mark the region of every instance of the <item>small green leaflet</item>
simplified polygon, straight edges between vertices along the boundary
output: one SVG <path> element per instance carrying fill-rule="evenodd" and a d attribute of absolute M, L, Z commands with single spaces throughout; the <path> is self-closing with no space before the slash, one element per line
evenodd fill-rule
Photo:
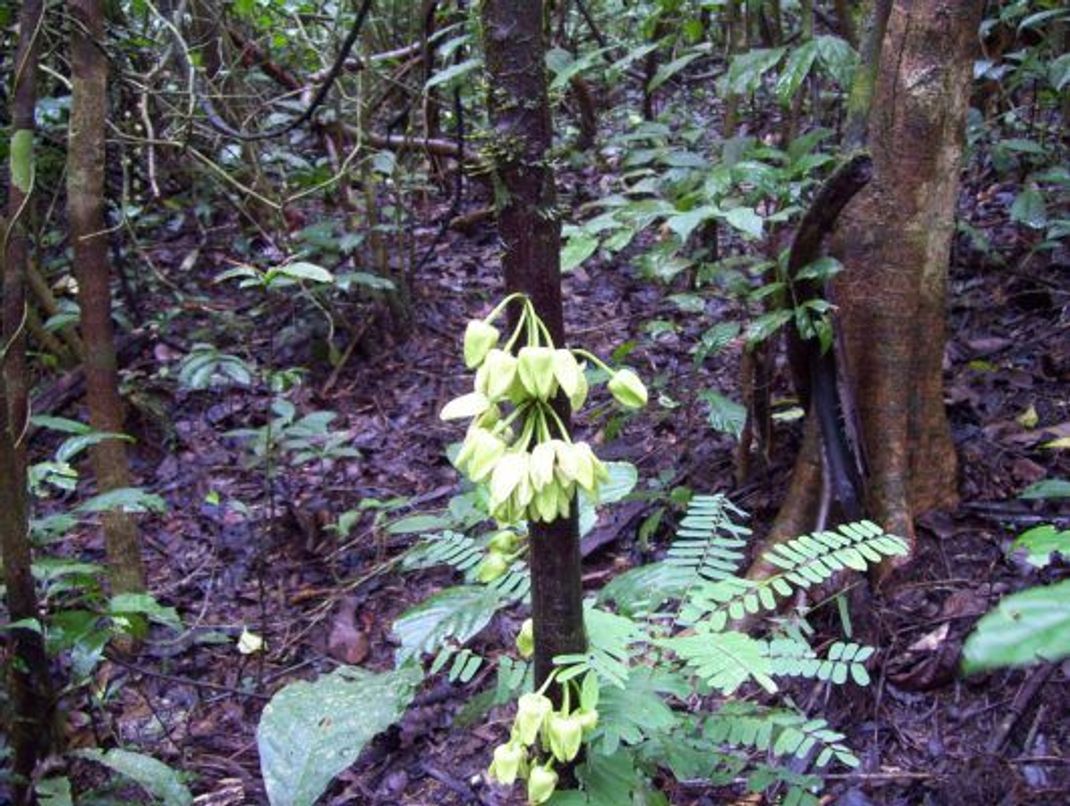
<path fill-rule="evenodd" d="M 95 749 L 82 749 L 74 752 L 80 757 L 91 760 L 106 766 L 137 783 L 148 793 L 166 806 L 186 806 L 193 802 L 193 796 L 175 771 L 163 762 L 146 755 L 119 749 L 113 749 L 106 752 Z"/>

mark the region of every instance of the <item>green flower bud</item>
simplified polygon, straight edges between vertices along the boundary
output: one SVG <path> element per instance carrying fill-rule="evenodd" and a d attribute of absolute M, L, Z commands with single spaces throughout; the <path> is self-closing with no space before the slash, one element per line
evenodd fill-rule
<path fill-rule="evenodd" d="M 466 473 L 473 482 L 478 483 L 489 475 L 506 453 L 506 443 L 485 429 L 478 427 L 474 427 L 469 429 L 464 442 L 455 459 L 455 464 L 461 471 Z"/>
<path fill-rule="evenodd" d="M 574 716 L 581 725 L 583 736 L 587 736 L 597 727 L 599 718 L 598 712 L 594 709 L 577 711 Z"/>
<path fill-rule="evenodd" d="M 497 328 L 482 320 L 473 320 L 468 322 L 464 337 L 464 358 L 466 366 L 471 369 L 479 366 L 492 348 L 498 343 L 500 334 Z"/>
<path fill-rule="evenodd" d="M 578 718 L 571 716 L 567 716 L 554 712 L 547 717 L 545 732 L 549 740 L 550 749 L 555 758 L 562 763 L 566 763 L 574 759 L 578 753 L 582 738 L 582 724 Z"/>
<path fill-rule="evenodd" d="M 528 659 L 532 656 L 534 649 L 533 620 L 530 617 L 523 622 L 515 640 L 516 647 L 522 658 Z"/>
<path fill-rule="evenodd" d="M 529 804 L 541 804 L 547 801 L 553 794 L 556 788 L 558 780 L 558 773 L 547 767 L 537 766 L 531 770 L 528 781 L 528 798 Z"/>
<path fill-rule="evenodd" d="M 614 374 L 607 384 L 609 390 L 617 402 L 623 407 L 629 409 L 638 409 L 644 407 L 648 400 L 648 393 L 646 387 L 635 373 L 628 369 L 621 369 Z"/>
<path fill-rule="evenodd" d="M 579 469 L 578 465 L 579 459 L 574 444 L 559 440 L 553 440 L 557 461 L 555 473 L 563 487 L 577 480 Z"/>
<path fill-rule="evenodd" d="M 500 457 L 492 472 L 490 482 L 490 498 L 489 505 L 492 510 L 496 509 L 510 498 L 522 481 L 527 481 L 528 475 L 529 457 L 526 452 L 518 451 L 510 451 Z"/>
<path fill-rule="evenodd" d="M 508 786 L 513 784 L 519 775 L 526 756 L 523 747 L 515 742 L 511 741 L 495 748 L 493 755 L 493 760 L 488 771 L 488 776 L 499 783 Z"/>
<path fill-rule="evenodd" d="M 440 419 L 446 421 L 454 419 L 460 419 L 476 417 L 480 416 L 490 408 L 490 402 L 483 393 L 475 391 L 450 400 L 440 412 Z"/>
<path fill-rule="evenodd" d="M 553 352 L 552 364 L 554 375 L 563 392 L 570 398 L 575 395 L 578 389 L 582 372 L 572 352 L 566 349 L 558 349 Z"/>
<path fill-rule="evenodd" d="M 504 554 L 510 554 L 516 550 L 520 542 L 520 537 L 514 532 L 510 530 L 500 530 L 493 535 L 488 543 L 488 548 L 492 551 Z"/>
<path fill-rule="evenodd" d="M 514 723 L 514 731 L 522 743 L 526 746 L 531 746 L 534 742 L 545 719 L 552 712 L 553 708 L 551 701 L 545 695 L 535 692 L 523 694 L 518 700 L 517 714 Z"/>
<path fill-rule="evenodd" d="M 573 444 L 573 454 L 576 466 L 574 477 L 577 483 L 589 493 L 593 493 L 595 489 L 595 470 L 594 463 L 596 459 L 589 445 L 585 441 Z"/>
<path fill-rule="evenodd" d="M 490 552 L 483 559 L 476 568 L 475 576 L 476 580 L 482 583 L 490 583 L 504 575 L 509 570 L 509 562 L 502 554 L 495 552 Z"/>
<path fill-rule="evenodd" d="M 554 476 L 555 448 L 551 442 L 543 442 L 535 446 L 531 453 L 530 470 L 531 483 L 536 492 L 540 491 L 553 481 Z"/>
<path fill-rule="evenodd" d="M 496 348 L 490 350 L 476 374 L 475 385 L 475 390 L 484 393 L 492 403 L 506 397 L 517 375 L 517 359 L 511 353 Z"/>
<path fill-rule="evenodd" d="M 536 493 L 529 507 L 528 518 L 533 521 L 551 522 L 557 518 L 561 493 L 559 485 L 555 481 Z"/>
<path fill-rule="evenodd" d="M 577 385 L 574 393 L 569 395 L 569 400 L 570 406 L 573 411 L 577 411 L 582 408 L 587 398 L 589 385 L 582 365 L 579 372 Z"/>
<path fill-rule="evenodd" d="M 534 397 L 543 401 L 549 400 L 553 395 L 556 389 L 556 382 L 554 372 L 554 350 L 548 347 L 541 347 L 525 346 L 519 351 L 518 360 L 518 373 L 527 391 Z"/>

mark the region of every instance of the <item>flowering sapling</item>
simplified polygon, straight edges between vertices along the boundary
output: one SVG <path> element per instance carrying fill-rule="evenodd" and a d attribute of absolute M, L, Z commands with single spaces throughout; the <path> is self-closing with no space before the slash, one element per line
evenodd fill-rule
<path fill-rule="evenodd" d="M 606 467 L 586 442 L 574 442 L 553 405 L 559 394 L 574 412 L 586 402 L 589 383 L 579 358 L 589 361 L 609 375 L 607 387 L 616 401 L 626 409 L 641 408 L 647 401 L 647 390 L 637 375 L 629 369 L 614 370 L 586 351 L 555 346 L 547 328 L 526 296 L 514 293 L 497 306 L 486 319 L 469 321 L 464 336 L 465 365 L 475 370 L 474 391 L 450 401 L 441 412 L 442 419 L 471 419 L 471 424 L 454 463 L 473 483 L 488 483 L 490 514 L 503 525 L 525 520 L 546 522 L 568 517 L 577 487 L 596 500 L 600 485 L 609 479 Z M 501 333 L 493 324 L 512 301 L 519 301 L 523 309 L 510 339 L 501 345 Z M 480 579 L 504 572 L 501 561 L 493 560 Z M 501 406 L 512 407 L 506 414 Z"/>

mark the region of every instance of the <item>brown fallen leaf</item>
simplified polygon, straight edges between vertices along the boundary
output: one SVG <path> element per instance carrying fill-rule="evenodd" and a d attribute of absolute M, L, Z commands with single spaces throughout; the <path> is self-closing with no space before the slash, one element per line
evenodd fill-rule
<path fill-rule="evenodd" d="M 357 599 L 345 596 L 341 601 L 327 638 L 327 654 L 333 658 L 349 665 L 359 665 L 369 654 L 369 640 L 367 634 L 356 626 Z"/>

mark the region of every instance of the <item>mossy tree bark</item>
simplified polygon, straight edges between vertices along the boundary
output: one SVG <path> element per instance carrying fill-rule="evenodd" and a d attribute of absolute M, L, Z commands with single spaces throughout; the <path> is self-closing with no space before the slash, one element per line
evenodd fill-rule
<path fill-rule="evenodd" d="M 102 49 L 104 40 L 103 8 L 100 0 L 71 0 L 71 72 L 72 96 L 68 150 L 68 214 L 75 271 L 78 279 L 82 334 L 86 349 L 85 362 L 86 389 L 91 425 L 100 432 L 121 433 L 123 429 L 123 411 L 118 389 L 117 363 L 111 314 L 110 276 L 104 215 L 105 126 L 107 103 L 107 57 Z M 117 511 L 106 513 L 103 518 L 110 579 L 113 593 L 145 590 L 145 575 L 136 523 L 130 514 Z M 98 489 L 102 492 L 130 486 L 131 480 L 125 446 L 121 440 L 109 438 L 90 448 Z"/>
<path fill-rule="evenodd" d="M 527 293 L 549 330 L 556 346 L 565 344 L 559 261 L 560 227 L 551 158 L 552 124 L 545 71 L 544 5 L 540 0 L 484 0 L 481 10 L 495 166 L 503 191 L 498 211 L 499 233 L 505 249 L 502 259 L 507 291 Z M 581 593 L 581 562 L 575 506 L 570 519 L 531 524 L 530 559 L 535 647 L 535 677 L 537 686 L 553 671 L 553 656 L 586 650 Z M 568 424 L 568 405 L 558 399 L 558 412 Z"/>
<path fill-rule="evenodd" d="M 43 20 L 43 1 L 28 0 L 22 4 L 12 90 L 12 126 L 8 201 L 9 219 L 0 218 L 0 254 L 3 258 L 3 294 L 0 388 L 0 555 L 3 561 L 6 605 L 11 623 L 39 618 L 38 605 L 32 571 L 32 555 L 29 530 L 24 438 L 28 415 L 25 349 L 25 283 L 29 253 L 29 240 L 25 221 L 32 193 L 34 168 L 33 147 L 39 33 Z M 54 746 L 54 703 L 48 660 L 41 632 L 20 627 L 7 632 L 10 645 L 9 688 L 13 718 L 9 730 L 12 752 L 13 794 L 15 802 L 25 802 L 36 765 Z"/>
<path fill-rule="evenodd" d="M 837 309 L 843 379 L 856 414 L 865 475 L 865 508 L 868 515 L 913 544 L 915 515 L 932 508 L 953 505 L 957 498 L 956 457 L 943 404 L 942 365 L 946 323 L 945 314 L 947 274 L 961 164 L 970 74 L 982 4 L 937 0 L 896 0 L 891 5 L 873 93 L 868 139 L 873 161 L 873 180 L 847 205 L 832 236 L 829 250 L 847 267 L 833 282 L 829 293 Z M 818 495 L 812 483 L 802 490 L 795 484 L 769 539 L 774 541 L 813 529 Z M 819 459 L 815 460 L 815 425 L 810 423 L 796 470 L 797 477 L 820 477 Z"/>

